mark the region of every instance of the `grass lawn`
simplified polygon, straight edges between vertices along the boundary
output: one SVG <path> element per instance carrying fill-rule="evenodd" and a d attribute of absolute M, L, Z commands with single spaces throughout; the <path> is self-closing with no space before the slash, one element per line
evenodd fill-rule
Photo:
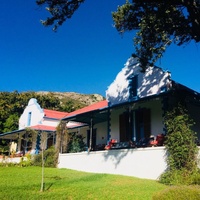
<path fill-rule="evenodd" d="M 153 193 L 160 191 L 166 188 L 167 186 L 160 184 L 156 181 L 124 176 L 103 174 L 98 174 L 81 172 L 65 169 L 45 168 L 44 175 L 45 188 L 44 192 L 40 192 L 41 182 L 41 167 L 28 167 L 24 168 L 20 167 L 0 167 L 0 200 L 18 200 L 45 199 L 54 199 L 59 200 L 63 199 L 68 200 L 90 200 L 88 199 L 97 200 L 113 200 L 122 200 L 151 200 Z"/>

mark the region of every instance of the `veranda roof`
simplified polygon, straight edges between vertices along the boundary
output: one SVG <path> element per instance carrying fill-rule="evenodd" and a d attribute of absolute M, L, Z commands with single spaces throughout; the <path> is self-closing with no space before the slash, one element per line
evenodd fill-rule
<path fill-rule="evenodd" d="M 36 126 L 27 127 L 22 129 L 16 130 L 9 132 L 5 132 L 7 133 L 0 134 L 0 139 L 9 139 L 14 140 L 18 139 L 20 133 L 25 133 L 28 128 L 33 130 L 40 131 L 50 132 L 54 132 L 56 131 L 56 127 L 49 126 L 43 125 L 34 125 Z"/>
<path fill-rule="evenodd" d="M 63 117 L 62 121 L 72 121 L 79 122 L 87 124 L 90 124 L 92 119 L 92 123 L 95 124 L 102 122 L 107 121 L 108 114 L 107 116 L 108 102 L 105 100 L 95 103 L 91 105 L 75 111 L 70 113 L 64 118 Z"/>

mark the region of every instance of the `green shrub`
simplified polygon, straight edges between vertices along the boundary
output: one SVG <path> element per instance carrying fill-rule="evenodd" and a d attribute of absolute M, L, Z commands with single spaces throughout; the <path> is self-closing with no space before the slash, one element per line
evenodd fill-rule
<path fill-rule="evenodd" d="M 86 146 L 83 140 L 84 140 L 84 137 L 81 135 L 74 133 L 70 133 L 69 135 L 68 150 L 69 153 L 74 153 L 78 152 L 85 151 L 85 148 Z"/>
<path fill-rule="evenodd" d="M 9 167 L 18 166 L 18 163 L 9 162 L 3 161 L 5 162 L 0 162 L 0 167 Z"/>
<path fill-rule="evenodd" d="M 180 170 L 169 170 L 162 174 L 159 179 L 160 183 L 168 185 L 187 185 L 200 184 L 200 172 L 198 171 L 191 171 L 184 169 Z"/>
<path fill-rule="evenodd" d="M 191 128 L 194 124 L 193 120 L 189 116 L 183 106 L 179 105 L 165 115 L 165 123 L 167 130 L 166 140 L 165 143 L 166 153 L 167 171 L 162 174 L 160 178 L 160 182 L 165 184 L 172 185 L 185 185 L 196 184 L 200 182 L 199 174 L 197 165 L 198 161 L 198 148 L 196 142 L 197 137 L 195 132 Z"/>
<path fill-rule="evenodd" d="M 44 151 L 44 166 L 47 167 L 56 167 L 57 165 L 58 154 L 57 153 L 54 147 L 52 147 Z M 39 153 L 41 154 L 35 155 L 34 154 L 33 160 L 33 162 L 32 160 L 34 166 L 42 166 L 42 152 Z"/>
<path fill-rule="evenodd" d="M 193 120 L 190 118 L 186 110 L 183 106 L 179 105 L 176 107 L 171 111 L 166 114 L 165 119 L 165 124 L 167 129 L 167 133 L 165 145 L 167 152 L 167 162 L 169 170 L 177 170 L 186 169 L 190 171 L 196 170 L 197 168 L 197 160 L 198 150 L 196 142 L 197 136 L 196 134 L 191 128 L 194 124 Z"/>
<path fill-rule="evenodd" d="M 18 165 L 22 167 L 25 167 L 33 165 L 32 164 L 32 158 L 30 154 L 26 154 L 28 155 L 25 157 L 21 157 L 20 161 Z"/>
<path fill-rule="evenodd" d="M 198 170 L 198 171 L 193 177 L 193 184 L 200 185 L 200 170 Z"/>
<path fill-rule="evenodd" d="M 160 192 L 155 193 L 152 198 L 152 200 L 199 200 L 200 198 L 200 187 L 198 186 L 172 186 Z"/>

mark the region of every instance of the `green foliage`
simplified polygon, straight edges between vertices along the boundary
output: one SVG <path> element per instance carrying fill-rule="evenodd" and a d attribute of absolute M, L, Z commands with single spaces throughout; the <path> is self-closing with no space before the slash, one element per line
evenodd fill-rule
<path fill-rule="evenodd" d="M 58 26 L 62 25 L 67 19 L 71 18 L 75 11 L 79 8 L 80 4 L 84 2 L 84 0 L 65 0 L 61 1 L 43 0 L 36 0 L 36 3 L 39 5 L 47 4 L 46 10 L 47 10 L 50 12 L 51 16 L 45 20 L 41 20 L 42 24 L 45 26 L 51 25 L 54 24 L 54 26 L 53 30 L 56 31 Z"/>
<path fill-rule="evenodd" d="M 23 167 L 27 167 L 32 165 L 32 157 L 29 153 L 28 155 L 25 156 L 27 157 L 21 157 L 21 159 L 18 165 L 19 166 Z"/>
<path fill-rule="evenodd" d="M 193 120 L 191 119 L 190 118 L 186 110 L 181 106 L 179 105 L 172 110 L 172 111 L 167 113 L 165 120 L 165 124 L 167 129 L 167 133 L 165 145 L 167 152 L 167 163 L 170 170 L 181 170 L 179 169 L 196 170 L 197 168 L 197 156 L 198 150 L 196 142 L 197 139 L 196 134 L 191 128 L 194 124 Z"/>
<path fill-rule="evenodd" d="M 8 155 L 9 150 L 9 146 L 7 141 L 1 140 L 0 141 L 0 155 L 5 155 L 6 152 Z"/>
<path fill-rule="evenodd" d="M 200 198 L 200 187 L 198 186 L 172 186 L 174 187 L 170 187 L 153 195 L 152 200 L 199 200 Z"/>
<path fill-rule="evenodd" d="M 84 104 L 78 100 L 64 98 L 62 102 L 61 109 L 63 111 L 67 112 L 71 112 L 81 108 L 85 106 L 85 104 Z"/>
<path fill-rule="evenodd" d="M 69 135 L 68 150 L 69 153 L 74 153 L 78 152 L 85 151 L 86 147 L 85 149 L 86 145 L 83 140 L 84 140 L 84 137 L 83 136 L 76 133 L 72 133 L 70 134 Z"/>
<path fill-rule="evenodd" d="M 58 97 L 54 96 L 54 94 L 50 92 L 46 94 L 37 94 L 37 97 L 36 98 L 41 107 L 44 108 L 54 110 L 59 110 L 59 111 L 61 110 L 60 99 Z"/>
<path fill-rule="evenodd" d="M 44 167 L 56 167 L 57 165 L 57 161 L 58 157 L 57 156 L 57 152 L 54 147 L 52 147 L 44 151 Z M 41 154 L 35 155 L 33 157 L 33 161 L 32 159 L 33 166 L 42 166 L 42 152 L 39 153 Z"/>
<path fill-rule="evenodd" d="M 186 184 L 186 185 L 195 183 L 195 177 L 199 176 L 197 164 L 198 160 L 198 148 L 196 142 L 196 134 L 191 128 L 194 123 L 187 113 L 183 106 L 178 105 L 171 111 L 166 114 L 165 121 L 167 132 L 166 140 L 165 144 L 166 150 L 166 159 L 168 168 L 166 172 L 160 176 L 160 181 L 163 183 L 173 185 L 182 184 Z"/>
<path fill-rule="evenodd" d="M 19 118 L 17 114 L 15 113 L 13 114 L 11 114 L 5 121 L 4 126 L 4 130 L 2 131 L 7 132 L 18 129 L 18 118 Z"/>
<path fill-rule="evenodd" d="M 20 165 L 17 163 L 10 162 L 6 162 L 4 158 L 3 162 L 0 162 L 0 167 L 16 167 Z"/>
<path fill-rule="evenodd" d="M 197 171 L 190 171 L 187 169 L 183 169 L 179 170 L 169 170 L 164 173 L 160 176 L 160 183 L 168 185 L 200 185 L 200 173 L 197 169 Z"/>
<path fill-rule="evenodd" d="M 117 11 L 112 13 L 116 29 L 121 33 L 128 31 L 134 30 L 138 31 L 134 39 L 134 43 L 136 50 L 136 55 L 139 59 L 142 66 L 143 70 L 145 70 L 148 64 L 154 64 L 158 58 L 162 56 L 168 46 L 173 42 L 178 45 L 190 42 L 192 39 L 196 42 L 200 42 L 200 19 L 199 15 L 200 11 L 200 2 L 191 0 L 192 1 L 183 1 L 179 0 L 169 1 L 161 0 L 163 1 L 140 1 L 134 0 L 131 4 L 128 0 L 124 5 L 118 7 Z"/>

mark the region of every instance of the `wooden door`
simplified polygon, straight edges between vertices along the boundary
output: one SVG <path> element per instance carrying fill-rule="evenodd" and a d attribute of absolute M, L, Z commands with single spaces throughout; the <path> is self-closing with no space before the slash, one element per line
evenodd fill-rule
<path fill-rule="evenodd" d="M 140 109 L 136 111 L 135 117 L 136 119 L 135 118 L 136 125 L 135 123 L 136 127 L 136 141 L 140 141 L 138 140 L 145 138 L 149 138 L 151 134 L 151 114 L 150 109 Z"/>
<path fill-rule="evenodd" d="M 120 138 L 120 142 L 126 142 L 132 139 L 132 133 L 133 135 L 132 126 L 132 111 L 131 113 L 129 112 L 126 112 L 122 113 L 119 117 L 119 124 Z"/>

